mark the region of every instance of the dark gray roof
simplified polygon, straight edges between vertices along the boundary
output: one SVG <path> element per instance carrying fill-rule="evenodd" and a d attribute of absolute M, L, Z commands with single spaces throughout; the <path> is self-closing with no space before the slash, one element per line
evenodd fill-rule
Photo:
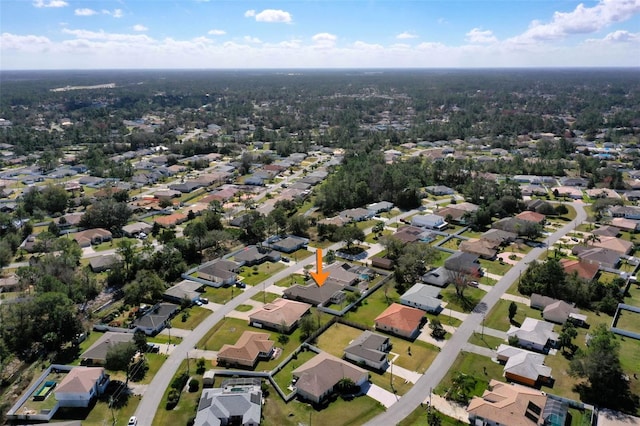
<path fill-rule="evenodd" d="M 106 332 L 80 356 L 84 359 L 101 360 L 106 360 L 106 356 L 109 349 L 114 346 L 119 344 L 131 342 L 133 339 L 133 333 Z"/>
<path fill-rule="evenodd" d="M 295 285 L 284 290 L 284 296 L 289 299 L 304 301 L 316 305 L 325 303 L 330 300 L 332 296 L 344 287 L 332 281 L 327 281 L 323 286 L 319 287 L 314 283 L 309 283 L 307 286 Z"/>
<path fill-rule="evenodd" d="M 388 345 L 389 338 L 384 336 L 367 330 L 365 331 L 348 345 L 344 350 L 344 352 L 356 356 L 375 362 L 380 362 L 386 357 L 387 353 L 378 349 L 387 345 Z"/>

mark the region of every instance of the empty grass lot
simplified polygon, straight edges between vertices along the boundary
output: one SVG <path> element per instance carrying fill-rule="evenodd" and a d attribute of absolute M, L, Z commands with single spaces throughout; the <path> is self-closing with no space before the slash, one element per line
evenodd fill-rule
<path fill-rule="evenodd" d="M 317 409 L 309 404 L 295 400 L 285 403 L 272 388 L 263 408 L 263 419 L 261 423 L 264 426 L 295 426 L 315 424 L 320 425 L 343 426 L 354 426 L 363 424 L 382 413 L 384 409 L 376 400 L 366 396 L 361 396 L 348 401 L 338 398 L 322 409 Z"/>
<path fill-rule="evenodd" d="M 304 276 L 299 274 L 292 274 L 287 277 L 275 283 L 276 286 L 283 287 L 288 287 L 292 286 L 296 284 L 304 285 L 306 281 Z"/>
<path fill-rule="evenodd" d="M 245 267 L 241 268 L 239 275 L 243 277 L 242 282 L 249 286 L 253 286 L 263 281 L 268 278 L 272 275 L 281 270 L 285 268 L 285 264 L 279 263 L 265 262 L 264 264 L 249 267 Z"/>
<path fill-rule="evenodd" d="M 456 359 L 446 375 L 441 382 L 435 389 L 435 393 L 444 396 L 451 385 L 452 379 L 457 372 L 472 376 L 478 381 L 472 395 L 476 396 L 481 396 L 484 391 L 487 387 L 489 382 L 492 378 L 504 381 L 503 375 L 503 366 L 493 362 L 490 358 L 467 352 L 461 352 Z M 486 368 L 487 375 L 484 374 L 484 368 Z"/>
<path fill-rule="evenodd" d="M 507 344 L 503 339 L 485 334 L 483 337 L 481 333 L 473 333 L 470 338 L 468 342 L 481 347 L 485 347 L 490 349 L 494 349 L 501 344 Z"/>
<path fill-rule="evenodd" d="M 490 312 L 485 318 L 485 327 L 503 331 L 508 331 L 510 327 L 510 324 L 508 316 L 508 311 L 511 301 L 500 299 Z M 517 325 L 522 323 L 526 317 L 528 317 L 542 320 L 542 311 L 531 308 L 529 306 L 522 304 L 516 302 L 517 310 L 514 319 L 514 324 Z"/>
<path fill-rule="evenodd" d="M 257 301 L 263 303 L 270 303 L 272 302 L 281 296 L 275 293 L 261 291 L 251 298 L 252 300 Z"/>
<path fill-rule="evenodd" d="M 464 298 L 462 299 L 456 295 L 456 291 L 453 285 L 450 285 L 441 291 L 442 300 L 448 303 L 446 307 L 460 312 L 471 312 L 475 306 L 479 303 L 486 293 L 482 290 L 478 288 L 467 288 L 464 292 Z"/>
<path fill-rule="evenodd" d="M 628 310 L 619 309 L 618 318 L 616 325 L 617 329 L 618 328 L 637 333 L 640 333 L 640 313 L 636 313 Z"/>
<path fill-rule="evenodd" d="M 233 295 L 238 295 L 242 290 L 238 288 L 234 289 L 233 286 L 216 288 L 215 287 L 205 286 L 205 292 L 200 296 L 208 298 L 210 302 L 220 304 L 224 304 L 231 300 Z"/>
<path fill-rule="evenodd" d="M 191 330 L 198 326 L 204 319 L 212 313 L 212 311 L 198 306 L 193 306 L 183 311 L 174 317 L 171 321 L 171 326 L 175 328 L 186 329 Z M 188 314 L 185 321 L 183 321 L 183 312 Z"/>
<path fill-rule="evenodd" d="M 483 269 L 490 273 L 500 275 L 505 275 L 511 268 L 513 266 L 507 263 L 502 263 L 498 260 L 491 260 L 479 259 L 480 264 L 481 264 Z"/>
<path fill-rule="evenodd" d="M 393 281 L 388 284 L 387 296 L 385 296 L 384 287 L 379 289 L 362 301 L 362 305 L 350 311 L 346 315 L 346 319 L 353 321 L 368 327 L 372 327 L 374 324 L 374 319 L 379 315 L 393 303 L 399 301 L 399 295 L 393 286 Z"/>

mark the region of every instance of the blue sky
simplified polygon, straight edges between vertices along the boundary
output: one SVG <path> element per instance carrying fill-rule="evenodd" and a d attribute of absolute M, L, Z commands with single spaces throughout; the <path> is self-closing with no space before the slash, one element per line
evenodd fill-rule
<path fill-rule="evenodd" d="M 303 68 L 488 67 L 541 67 L 640 66 L 640 0 L 601 0 L 597 1 L 543 0 L 294 0 L 286 1 L 200 0 L 125 0 L 103 1 L 45 0 L 1 0 L 0 5 L 0 69 L 180 68 Z"/>

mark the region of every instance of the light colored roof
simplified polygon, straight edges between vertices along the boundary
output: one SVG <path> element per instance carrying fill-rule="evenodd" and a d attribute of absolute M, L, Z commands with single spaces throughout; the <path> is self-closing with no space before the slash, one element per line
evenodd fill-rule
<path fill-rule="evenodd" d="M 489 385 L 489 389 L 484 392 L 482 397 L 473 397 L 466 411 L 476 416 L 491 420 L 497 423 L 512 426 L 530 426 L 543 424 L 542 411 L 547 403 L 547 396 L 538 390 L 522 386 L 504 383 L 492 379 Z M 536 406 L 539 413 L 531 410 L 531 405 Z M 531 420 L 537 418 L 537 421 Z"/>
<path fill-rule="evenodd" d="M 393 303 L 373 321 L 377 324 L 385 325 L 387 327 L 393 328 L 407 332 L 410 332 L 418 328 L 424 316 L 424 312 L 418 309 L 401 305 L 397 303 Z"/>
<path fill-rule="evenodd" d="M 289 327 L 301 318 L 311 308 L 310 304 L 285 299 L 279 298 L 270 303 L 265 304 L 261 309 L 250 315 L 250 321 L 258 321 L 267 322 L 273 324 L 284 324 Z"/>
<path fill-rule="evenodd" d="M 221 348 L 217 357 L 226 359 L 247 361 L 253 363 L 257 358 L 260 353 L 268 353 L 273 349 L 274 341 L 269 340 L 270 335 L 267 333 L 245 331 L 238 339 L 234 345 L 226 344 Z"/>
<path fill-rule="evenodd" d="M 601 409 L 598 413 L 598 417 L 597 422 L 598 426 L 640 426 L 640 417 L 633 416 L 623 413 L 607 409 Z"/>
<path fill-rule="evenodd" d="M 531 211 L 524 211 L 519 214 L 515 216 L 516 218 L 527 221 L 538 223 L 542 222 L 546 217 L 546 216 L 540 213 L 535 212 Z"/>
<path fill-rule="evenodd" d="M 563 258 L 560 262 L 565 272 L 569 274 L 573 273 L 575 271 L 579 277 L 589 280 L 593 279 L 597 273 L 599 269 L 598 264 L 589 263 L 578 260 Z"/>
<path fill-rule="evenodd" d="M 616 237 L 611 237 L 601 236 L 600 241 L 596 241 L 592 244 L 594 247 L 598 247 L 612 250 L 617 252 L 625 254 L 629 252 L 633 247 L 633 243 Z"/>
<path fill-rule="evenodd" d="M 364 376 L 368 375 L 367 371 L 342 360 L 325 352 L 322 352 L 293 371 L 293 375 L 298 378 L 296 385 L 297 388 L 309 394 L 319 397 L 323 395 L 337 384 L 342 378 L 348 378 L 357 383 Z"/>
<path fill-rule="evenodd" d="M 545 377 L 551 377 L 551 368 L 544 365 L 545 356 L 541 354 L 514 347 L 509 345 L 501 344 L 497 350 L 497 355 L 501 357 L 508 358 L 504 368 L 504 372 L 533 380 L 537 380 L 540 376 Z"/>
<path fill-rule="evenodd" d="M 441 289 L 437 287 L 418 283 L 416 283 L 401 296 L 401 301 L 406 301 L 416 303 L 436 309 L 441 305 L 441 301 L 438 297 L 440 293 Z"/>
<path fill-rule="evenodd" d="M 180 299 L 186 299 L 193 300 L 201 294 L 197 291 L 203 286 L 202 283 L 197 282 L 189 280 L 183 280 L 177 284 L 167 289 L 164 293 L 164 295 Z"/>
<path fill-rule="evenodd" d="M 549 339 L 556 341 L 558 338 L 558 333 L 553 332 L 553 324 L 535 319 L 526 317 L 519 329 L 512 326 L 511 328 L 507 333 L 508 336 L 516 335 L 519 339 L 538 344 L 545 345 Z"/>
<path fill-rule="evenodd" d="M 484 239 L 469 239 L 461 242 L 459 246 L 459 250 L 470 253 L 492 257 L 496 255 L 497 252 L 496 247 L 496 243 L 492 241 Z"/>
<path fill-rule="evenodd" d="M 59 385 L 55 389 L 55 393 L 88 393 L 104 373 L 104 368 L 98 367 L 74 367 L 62 380 Z"/>

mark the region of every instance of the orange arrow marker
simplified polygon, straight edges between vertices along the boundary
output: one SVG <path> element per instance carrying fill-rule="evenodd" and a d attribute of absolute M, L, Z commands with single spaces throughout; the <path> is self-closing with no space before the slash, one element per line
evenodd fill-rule
<path fill-rule="evenodd" d="M 328 277 L 329 277 L 329 273 L 323 272 L 322 267 L 322 250 L 317 248 L 316 252 L 317 272 L 310 272 L 310 274 L 319 287 L 323 285 Z"/>

